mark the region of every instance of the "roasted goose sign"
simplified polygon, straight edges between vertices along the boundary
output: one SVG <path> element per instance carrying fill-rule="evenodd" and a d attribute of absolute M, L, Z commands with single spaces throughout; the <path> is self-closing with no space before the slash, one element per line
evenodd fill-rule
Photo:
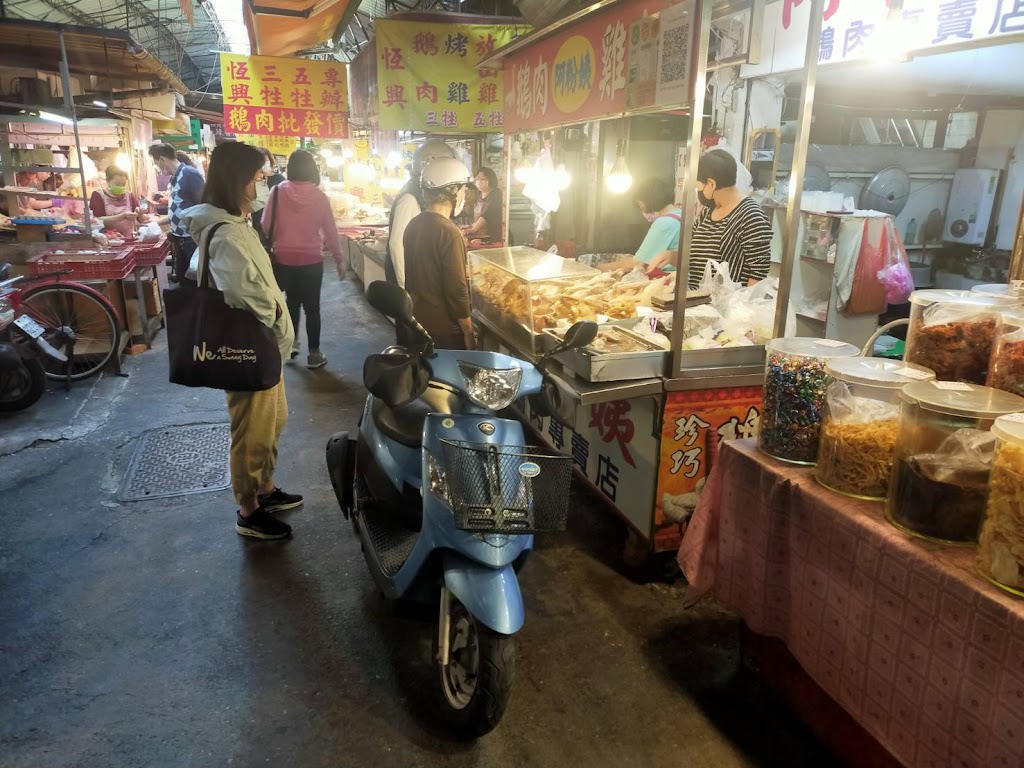
<path fill-rule="evenodd" d="M 505 100 L 505 127 L 510 133 L 618 115 L 628 110 L 683 105 L 689 101 L 693 34 L 696 29 L 693 0 L 670 4 L 664 0 L 627 0 L 568 27 L 563 31 L 508 55 L 504 60 Z"/>

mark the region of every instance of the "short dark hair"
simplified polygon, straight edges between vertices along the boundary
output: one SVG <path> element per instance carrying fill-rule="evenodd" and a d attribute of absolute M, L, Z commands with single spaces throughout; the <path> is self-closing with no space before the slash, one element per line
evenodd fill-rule
<path fill-rule="evenodd" d="M 300 149 L 295 151 L 290 155 L 287 166 L 287 177 L 289 181 L 302 182 L 309 182 L 317 186 L 320 184 L 320 173 L 312 154 L 305 150 Z"/>
<path fill-rule="evenodd" d="M 189 155 L 182 151 L 176 151 L 175 158 L 181 163 L 191 167 L 195 167 L 194 163 L 192 159 Z"/>
<path fill-rule="evenodd" d="M 105 168 L 105 176 L 108 183 L 112 181 L 114 177 L 119 175 L 128 178 L 128 173 L 112 163 Z"/>
<path fill-rule="evenodd" d="M 477 172 L 477 174 L 483 174 L 486 178 L 491 189 L 496 189 L 498 186 L 498 181 L 496 173 L 490 167 L 480 167 Z"/>
<path fill-rule="evenodd" d="M 720 149 L 714 149 L 703 154 L 699 160 L 697 172 L 697 180 L 703 183 L 709 180 L 714 180 L 718 189 L 735 186 L 737 179 L 737 163 L 734 157 L 730 153 Z"/>
<path fill-rule="evenodd" d="M 148 152 L 151 158 L 155 161 L 161 158 L 168 159 L 176 159 L 176 151 L 172 145 L 165 143 L 158 143 L 150 146 Z"/>
<path fill-rule="evenodd" d="M 642 181 L 636 188 L 633 196 L 634 202 L 639 202 L 643 204 L 646 212 L 657 212 L 674 202 L 674 187 L 661 178 L 651 177 Z"/>
<path fill-rule="evenodd" d="M 447 187 L 429 188 L 422 190 L 421 195 L 425 207 L 430 207 L 441 202 L 446 201 L 454 205 L 457 200 L 457 187 L 452 186 Z"/>
<path fill-rule="evenodd" d="M 264 159 L 261 153 L 254 147 L 241 142 L 228 142 L 218 146 L 211 155 L 202 201 L 224 210 L 230 214 L 237 216 L 241 214 L 244 191 L 256 173 L 263 167 Z"/>

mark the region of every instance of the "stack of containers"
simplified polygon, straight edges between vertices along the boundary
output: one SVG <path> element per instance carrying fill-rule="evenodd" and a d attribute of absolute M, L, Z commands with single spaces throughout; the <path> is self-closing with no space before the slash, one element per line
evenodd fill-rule
<path fill-rule="evenodd" d="M 759 448 L 768 455 L 781 460 L 801 464 L 814 464 L 818 453 L 819 434 L 826 389 L 831 380 L 825 366 L 828 362 L 836 358 L 858 356 L 860 351 L 851 344 L 826 339 L 795 337 L 774 339 L 766 345 L 766 367 L 762 414 L 759 431 Z"/>
<path fill-rule="evenodd" d="M 891 474 L 899 428 L 900 394 L 903 386 L 916 381 L 933 381 L 936 375 L 929 369 L 899 362 L 875 358 L 853 357 L 832 359 L 825 366 L 833 381 L 827 388 L 815 477 L 819 483 L 830 489 L 853 497 L 876 501 L 885 501 Z"/>
<path fill-rule="evenodd" d="M 906 385 L 901 392 L 900 426 L 888 496 L 887 516 L 895 526 L 913 535 L 939 542 L 966 545 L 977 542 L 988 499 L 989 479 L 995 448 L 995 436 L 989 431 L 996 418 L 1024 410 L 1024 398 L 992 388 L 957 382 L 923 381 Z"/>

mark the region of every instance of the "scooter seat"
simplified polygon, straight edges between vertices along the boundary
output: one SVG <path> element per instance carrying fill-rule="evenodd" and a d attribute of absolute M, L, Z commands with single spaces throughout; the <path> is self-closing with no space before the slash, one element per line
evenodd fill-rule
<path fill-rule="evenodd" d="M 389 408 L 381 399 L 375 399 L 372 411 L 373 418 L 376 425 L 385 436 L 403 445 L 413 448 L 419 448 L 421 444 L 422 430 L 425 419 L 429 412 L 419 400 L 414 401 L 398 409 Z"/>
<path fill-rule="evenodd" d="M 413 448 L 421 447 L 423 425 L 428 414 L 433 413 L 453 413 L 458 401 L 458 394 L 450 389 L 432 383 L 421 397 L 397 409 L 390 407 L 378 398 L 374 399 L 372 414 L 375 424 L 385 436 L 403 445 Z"/>

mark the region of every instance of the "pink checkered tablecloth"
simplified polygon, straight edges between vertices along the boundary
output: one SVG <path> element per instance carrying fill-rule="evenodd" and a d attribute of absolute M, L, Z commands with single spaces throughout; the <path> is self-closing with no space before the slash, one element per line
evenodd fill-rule
<path fill-rule="evenodd" d="M 725 442 L 679 551 L 679 562 L 694 591 L 712 590 L 716 601 L 739 614 L 753 632 L 782 639 L 807 673 L 895 757 L 910 768 L 1018 768 L 1024 765 L 1024 604 L 987 583 L 974 570 L 975 550 L 933 545 L 902 534 L 883 518 L 883 504 L 858 501 L 830 492 L 814 482 L 810 469 L 780 463 L 759 452 L 752 440 Z"/>

